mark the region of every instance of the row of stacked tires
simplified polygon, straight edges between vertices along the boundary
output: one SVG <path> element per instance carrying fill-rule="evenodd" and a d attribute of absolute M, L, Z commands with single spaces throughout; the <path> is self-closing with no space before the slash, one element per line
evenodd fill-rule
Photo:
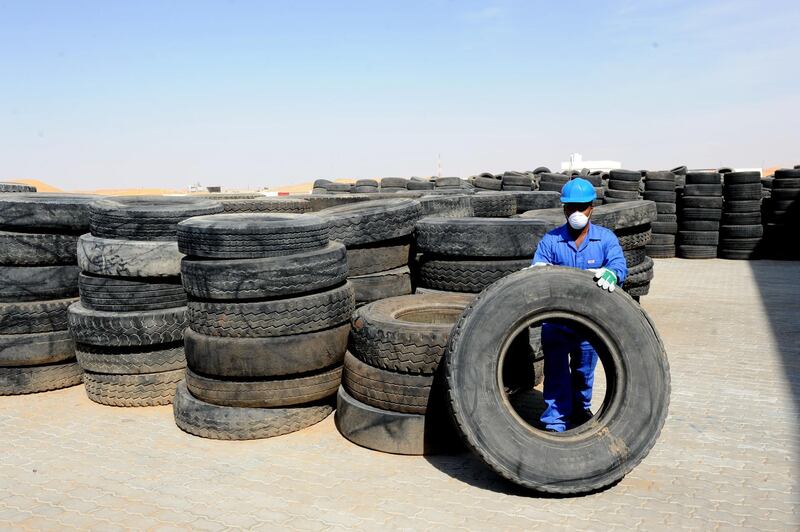
<path fill-rule="evenodd" d="M 470 190 L 474 187 L 466 181 L 456 177 L 438 177 L 429 179 L 414 177 L 409 179 L 400 177 L 385 177 L 379 181 L 375 179 L 360 179 L 352 183 L 335 182 L 324 179 L 314 180 L 312 194 L 356 193 L 360 194 L 379 193 L 391 193 L 407 191 L 434 191 L 432 190 L 454 192 Z"/>
<path fill-rule="evenodd" d="M 68 327 L 67 310 L 78 293 L 78 267 L 76 261 L 76 246 L 78 235 L 89 228 L 88 206 L 93 196 L 34 194 L 22 193 L 0 195 L 0 313 L 0 395 L 15 395 L 53 390 L 76 385 L 82 381 L 82 371 L 75 359 L 75 346 Z"/>
<path fill-rule="evenodd" d="M 766 254 L 771 257 L 789 259 L 800 259 L 800 251 L 796 246 L 786 244 L 795 241 L 797 233 L 800 228 L 800 164 L 793 169 L 779 169 L 774 174 L 774 178 L 771 182 L 771 193 L 769 198 L 763 202 L 764 240 L 763 248 Z"/>
<path fill-rule="evenodd" d="M 643 199 L 655 202 L 657 210 L 657 218 L 652 224 L 652 238 L 646 249 L 648 256 L 655 258 L 670 258 L 676 256 L 676 235 L 678 230 L 676 176 L 672 171 L 647 171 L 645 177 Z"/>
<path fill-rule="evenodd" d="M 0 182 L 0 193 L 33 193 L 37 192 L 37 188 L 34 186 L 16 183 L 12 183 Z"/>

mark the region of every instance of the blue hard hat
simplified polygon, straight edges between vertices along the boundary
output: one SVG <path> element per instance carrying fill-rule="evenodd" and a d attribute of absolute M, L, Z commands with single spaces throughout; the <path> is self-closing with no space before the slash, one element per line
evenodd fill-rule
<path fill-rule="evenodd" d="M 569 181 L 562 187 L 560 199 L 562 203 L 591 203 L 597 198 L 596 193 L 592 184 L 587 180 L 580 178 L 576 178 Z"/>

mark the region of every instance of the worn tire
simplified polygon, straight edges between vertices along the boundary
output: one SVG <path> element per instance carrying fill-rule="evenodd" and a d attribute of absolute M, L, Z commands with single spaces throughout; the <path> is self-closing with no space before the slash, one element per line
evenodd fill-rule
<path fill-rule="evenodd" d="M 181 341 L 187 324 L 186 307 L 181 307 L 139 312 L 106 312 L 89 309 L 78 302 L 69 307 L 68 314 L 71 330 L 77 343 L 101 346 L 138 346 L 162 344 Z"/>
<path fill-rule="evenodd" d="M 107 277 L 81 273 L 78 279 L 82 303 L 89 308 L 100 311 L 113 312 L 130 312 L 154 310 L 186 306 L 187 302 L 187 297 L 178 277 L 148 278 L 126 277 Z"/>
<path fill-rule="evenodd" d="M 215 379 L 200 375 L 188 369 L 186 373 L 186 383 L 191 394 L 202 401 L 222 406 L 253 408 L 277 408 L 311 403 L 331 397 L 339 387 L 341 381 L 342 365 L 317 372 L 294 377 L 266 380 L 248 380 L 244 379 L 228 380 Z"/>
<path fill-rule="evenodd" d="M 415 223 L 421 215 L 421 206 L 416 200 L 404 198 L 369 201 L 350 205 L 343 205 L 319 211 L 317 214 L 330 225 L 330 238 L 341 242 L 348 246 L 370 243 L 402 237 L 411 234 Z"/>
<path fill-rule="evenodd" d="M 84 372 L 84 382 L 88 398 L 97 403 L 109 406 L 126 407 L 138 407 L 167 405 L 172 403 L 177 385 L 183 380 L 184 368 L 160 372 L 124 375 Z"/>
<path fill-rule="evenodd" d="M 0 396 L 7 395 L 17 395 L 35 393 L 66 388 L 82 383 L 83 373 L 79 365 L 75 361 L 48 365 L 17 367 L 0 367 Z"/>
<path fill-rule="evenodd" d="M 181 263 L 182 282 L 185 289 L 189 294 L 197 298 L 239 300 L 281 297 L 324 289 L 344 282 L 347 277 L 347 264 L 345 246 L 336 242 L 330 242 L 327 247 L 286 256 L 232 260 L 201 260 L 186 258 Z"/>
<path fill-rule="evenodd" d="M 177 242 L 165 241 L 146 241 L 99 238 L 89 234 L 79 237 L 77 251 L 77 261 L 82 271 L 93 274 L 107 276 L 132 277 L 174 277 L 181 274 L 180 265 L 183 254 L 179 252 Z"/>
<path fill-rule="evenodd" d="M 398 268 L 409 264 L 411 243 L 409 238 L 404 238 L 347 248 L 347 257 L 348 275 L 352 276 L 365 275 Z"/>
<path fill-rule="evenodd" d="M 0 335 L 0 367 L 32 366 L 61 363 L 75 358 L 75 345 L 69 330 L 22 334 Z"/>
<path fill-rule="evenodd" d="M 419 270 L 419 282 L 421 286 L 445 291 L 468 292 L 480 292 L 494 282 L 531 264 L 531 258 L 500 260 L 463 260 L 423 256 Z"/>
<path fill-rule="evenodd" d="M 75 351 L 77 361 L 85 371 L 96 373 L 113 374 L 132 374 L 155 373 L 186 368 L 186 359 L 182 342 L 177 343 L 145 346 L 122 347 L 94 346 L 86 344 L 76 344 Z"/>
<path fill-rule="evenodd" d="M 27 233 L 0 231 L 0 264 L 22 266 L 76 264 L 76 248 L 78 237 L 74 235 L 63 234 Z"/>
<path fill-rule="evenodd" d="M 638 465 L 654 445 L 667 417 L 670 382 L 668 362 L 663 345 L 649 317 L 629 296 L 619 291 L 610 294 L 598 290 L 591 273 L 568 268 L 547 267 L 518 273 L 499 282 L 479 296 L 461 317 L 449 341 L 445 370 L 448 400 L 458 429 L 470 449 L 498 474 L 519 485 L 541 491 L 564 494 L 587 493 L 613 484 Z M 524 323 L 554 311 L 576 316 L 590 316 L 586 323 L 610 344 L 601 354 L 611 386 L 603 408 L 588 422 L 562 436 L 535 430 L 516 415 L 506 403 L 497 368 L 502 367 L 503 347 Z M 484 327 L 489 320 L 493 327 Z"/>
<path fill-rule="evenodd" d="M 75 265 L 57 265 L 55 266 L 0 266 L 0 302 L 22 302 L 43 300 L 71 298 L 77 295 L 79 267 Z"/>
<path fill-rule="evenodd" d="M 717 245 L 711 245 L 704 246 L 700 245 L 688 245 L 682 244 L 677 246 L 677 253 L 679 257 L 690 259 L 695 259 L 716 258 L 717 254 Z"/>
<path fill-rule="evenodd" d="M 618 230 L 615 234 L 623 251 L 639 248 L 647 244 L 652 240 L 653 228 L 657 222 L 651 222 L 653 223 L 640 226 Z"/>
<path fill-rule="evenodd" d="M 301 214 L 311 211 L 311 204 L 307 201 L 302 199 L 284 198 L 271 198 L 263 197 L 261 198 L 240 198 L 221 201 L 224 213 L 256 213 L 261 212 L 284 213 L 292 213 Z"/>
<path fill-rule="evenodd" d="M 416 414 L 425 414 L 428 408 L 434 377 L 430 375 L 413 375 L 393 372 L 371 366 L 363 362 L 348 352 L 344 358 L 344 368 L 342 376 L 342 385 L 352 397 L 361 402 L 383 410 Z"/>
<path fill-rule="evenodd" d="M 516 198 L 511 194 L 505 193 L 478 193 L 470 197 L 473 212 L 475 217 L 497 217 L 502 218 L 509 217 L 517 213 Z"/>
<path fill-rule="evenodd" d="M 17 194 L 0 196 L 0 227 L 12 231 L 16 228 L 27 228 L 42 232 L 66 232 L 75 234 L 89 229 L 89 204 L 96 200 L 100 196 L 75 194 L 50 193 Z"/>
<path fill-rule="evenodd" d="M 78 300 L 74 298 L 63 299 L 14 303 L 0 303 L 0 335 L 26 334 L 68 330 L 67 307 Z"/>
<path fill-rule="evenodd" d="M 531 257 L 542 237 L 549 228 L 545 223 L 534 219 L 516 218 L 511 219 L 495 218 L 427 218 L 419 221 L 416 227 L 416 242 L 420 251 L 456 257 Z"/>
<path fill-rule="evenodd" d="M 366 303 L 385 298 L 410 294 L 412 293 L 410 273 L 408 266 L 403 266 L 392 270 L 357 276 L 353 276 L 349 277 L 349 281 L 354 287 L 356 303 Z"/>

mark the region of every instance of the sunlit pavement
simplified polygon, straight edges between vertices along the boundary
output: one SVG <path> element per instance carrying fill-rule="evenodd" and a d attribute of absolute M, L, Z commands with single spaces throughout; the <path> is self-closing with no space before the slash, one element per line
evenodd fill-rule
<path fill-rule="evenodd" d="M 467 455 L 423 458 L 387 455 L 359 448 L 338 435 L 332 417 L 305 431 L 265 441 L 223 442 L 190 437 L 174 425 L 171 408 L 119 409 L 90 403 L 81 387 L 37 395 L 0 398 L 0 528 L 58 529 L 173 528 L 209 529 L 246 528 L 321 530 L 326 529 L 526 529 L 543 524 L 549 529 L 605 529 L 741 528 L 785 530 L 799 527 L 798 456 L 800 444 L 800 262 L 689 260 L 656 260 L 656 275 L 650 295 L 641 300 L 665 341 L 672 371 L 672 395 L 669 417 L 659 442 L 642 464 L 618 484 L 602 492 L 579 498 L 540 498 L 514 488 Z"/>

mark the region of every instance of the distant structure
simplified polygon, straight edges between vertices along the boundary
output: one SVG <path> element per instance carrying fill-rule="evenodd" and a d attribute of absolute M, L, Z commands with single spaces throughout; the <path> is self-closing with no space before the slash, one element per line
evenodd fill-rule
<path fill-rule="evenodd" d="M 569 156 L 569 162 L 561 162 L 561 170 L 579 170 L 586 168 L 592 171 L 600 171 L 607 172 L 613 169 L 621 169 L 621 162 L 609 160 L 585 161 L 582 159 L 582 155 L 578 153 L 574 153 Z"/>
<path fill-rule="evenodd" d="M 441 154 L 437 154 L 437 177 L 442 177 L 442 171 L 441 158 Z"/>

